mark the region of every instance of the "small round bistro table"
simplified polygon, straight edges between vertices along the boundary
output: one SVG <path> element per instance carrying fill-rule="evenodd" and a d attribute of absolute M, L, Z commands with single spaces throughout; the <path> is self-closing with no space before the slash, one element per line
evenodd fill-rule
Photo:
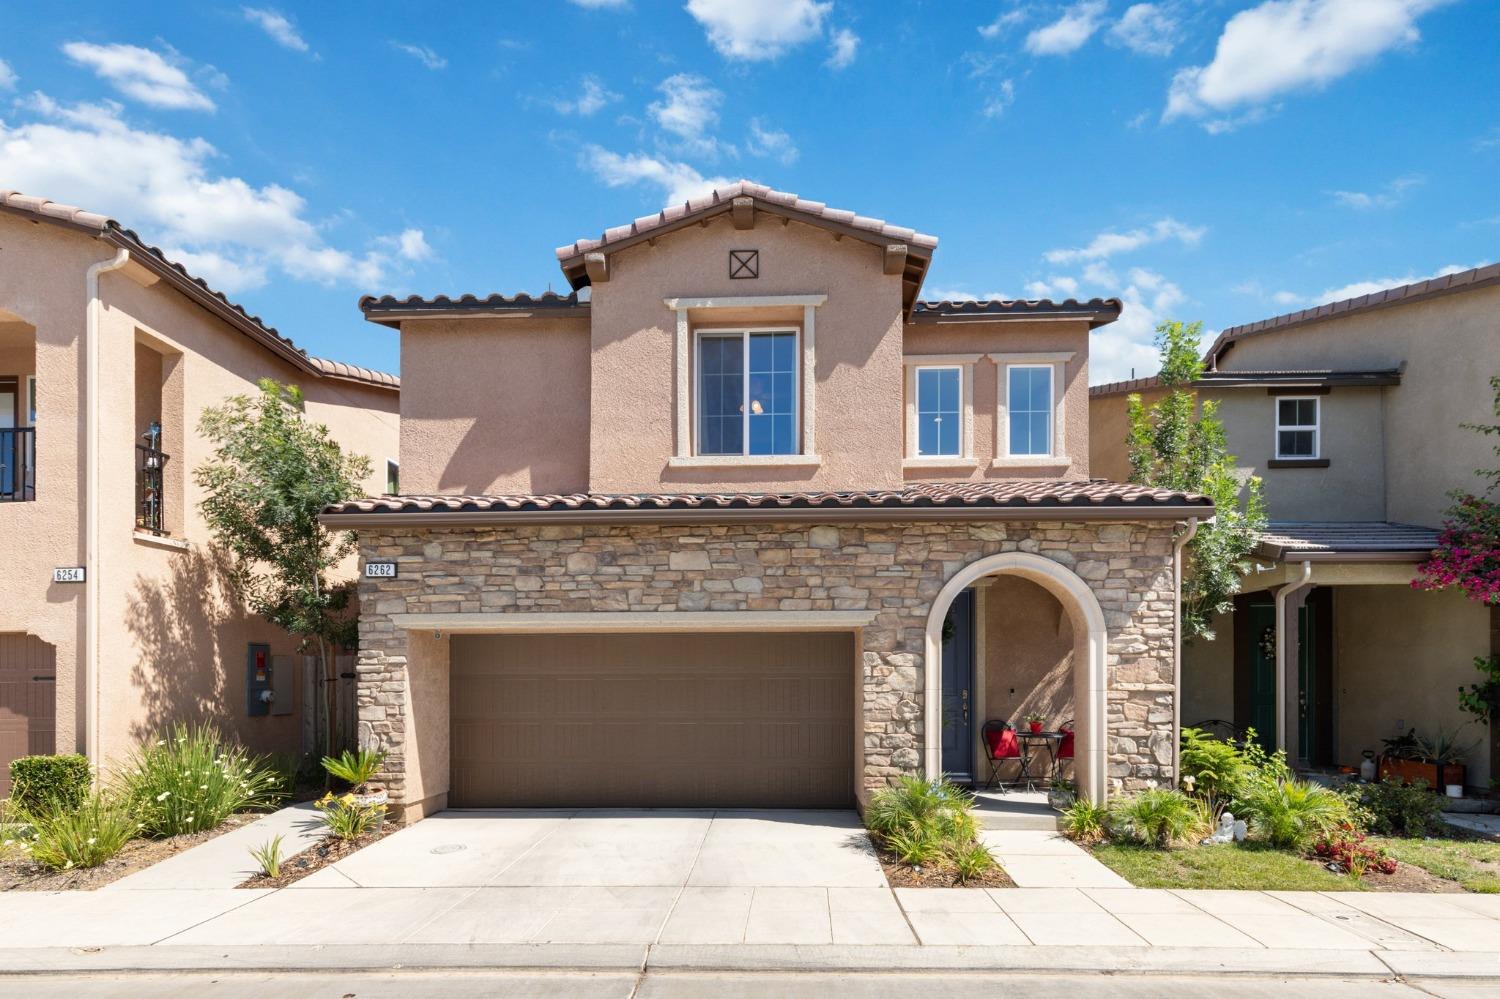
<path fill-rule="evenodd" d="M 1017 737 L 1022 749 L 1017 784 L 1024 782 L 1028 791 L 1035 791 L 1037 781 L 1044 780 L 1050 783 L 1055 775 L 1057 752 L 1066 734 L 1061 731 L 1045 731 L 1033 732 L 1028 729 L 1017 729 Z M 1043 751 L 1047 752 L 1048 764 L 1046 774 L 1035 774 L 1032 770 L 1034 755 Z"/>

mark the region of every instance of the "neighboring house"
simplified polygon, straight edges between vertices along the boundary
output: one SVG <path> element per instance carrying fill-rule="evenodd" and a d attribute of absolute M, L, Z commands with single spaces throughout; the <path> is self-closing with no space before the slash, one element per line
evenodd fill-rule
<path fill-rule="evenodd" d="M 347 450 L 367 455 L 376 469 L 364 488 L 381 492 L 399 443 L 398 381 L 391 376 L 311 357 L 103 215 L 0 190 L 0 566 L 0 775 L 16 755 L 83 751 L 99 766 L 120 758 L 139 740 L 176 720 L 210 720 L 257 750 L 298 749 L 303 697 L 291 663 L 297 640 L 240 610 L 222 585 L 222 563 L 211 554 L 193 473 L 212 450 L 197 430 L 201 411 L 235 394 L 257 392 L 256 381 L 267 377 L 303 387 L 308 417 L 325 424 Z M 270 705 L 258 696 L 267 687 L 277 694 Z"/>
<path fill-rule="evenodd" d="M 1203 498 L 1089 480 L 1086 399 L 1089 330 L 1118 317 L 1120 302 L 924 302 L 919 296 L 936 238 L 743 182 L 557 250 L 572 295 L 363 300 L 366 319 L 401 329 L 403 496 L 346 503 L 324 514 L 329 526 L 358 528 L 366 567 L 358 669 L 361 742 L 387 750 L 385 780 L 409 818 L 448 806 L 847 806 L 903 773 L 984 778 L 982 722 L 1032 712 L 1076 724 L 1076 775 L 1086 795 L 1172 782 L 1174 759 L 1174 540 L 1212 508 Z"/>
<path fill-rule="evenodd" d="M 1360 764 L 1362 750 L 1381 751 L 1381 740 L 1414 728 L 1429 735 L 1473 721 L 1458 708 L 1457 689 L 1478 679 L 1472 659 L 1489 652 L 1500 631 L 1493 611 L 1469 601 L 1457 590 L 1430 592 L 1410 588 L 1416 566 L 1434 546 L 1451 491 L 1483 488 L 1474 470 L 1494 466 L 1493 439 L 1459 427 L 1463 423 L 1493 423 L 1491 377 L 1500 375 L 1500 265 L 1492 265 L 1225 330 L 1209 349 L 1197 395 L 1218 402 L 1230 449 L 1245 472 L 1262 476 L 1270 524 L 1235 612 L 1216 621 L 1217 640 L 1192 642 L 1184 651 L 1184 720 L 1218 718 L 1257 728 L 1306 768 Z M 1127 395 L 1138 391 L 1148 403 L 1162 394 L 1154 378 L 1091 389 L 1091 468 L 1106 475 L 1128 476 L 1125 446 Z M 1490 777 L 1488 755 L 1478 750 L 1470 755 L 1469 784 L 1486 788 Z M 1466 739 L 1482 744 L 1483 730 L 1467 726 Z"/>

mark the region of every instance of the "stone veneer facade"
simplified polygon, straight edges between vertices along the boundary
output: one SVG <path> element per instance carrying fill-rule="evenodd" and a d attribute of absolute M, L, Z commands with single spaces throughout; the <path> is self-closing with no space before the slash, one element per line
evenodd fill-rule
<path fill-rule="evenodd" d="M 411 703 L 409 635 L 392 622 L 392 614 L 473 612 L 766 611 L 871 610 L 876 621 L 862 630 L 864 731 L 863 784 L 869 790 L 922 769 L 925 629 L 932 602 L 948 579 L 978 558 L 1009 551 L 1034 552 L 1074 571 L 1098 597 L 1108 628 L 1108 776 L 1111 793 L 1173 782 L 1173 522 L 927 521 L 822 524 L 624 525 L 457 527 L 403 527 L 395 516 L 390 526 L 360 529 L 363 559 L 399 562 L 397 578 L 362 580 L 357 704 L 361 744 L 387 751 L 385 777 L 393 802 L 409 806 L 405 777 L 406 738 Z"/>

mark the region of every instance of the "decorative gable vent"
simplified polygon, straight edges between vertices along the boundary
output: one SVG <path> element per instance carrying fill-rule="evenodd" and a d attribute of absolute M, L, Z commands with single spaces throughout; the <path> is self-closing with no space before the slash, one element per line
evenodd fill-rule
<path fill-rule="evenodd" d="M 729 278 L 734 279 L 748 279 L 759 278 L 759 255 L 758 250 L 750 249 L 731 249 L 729 253 Z"/>

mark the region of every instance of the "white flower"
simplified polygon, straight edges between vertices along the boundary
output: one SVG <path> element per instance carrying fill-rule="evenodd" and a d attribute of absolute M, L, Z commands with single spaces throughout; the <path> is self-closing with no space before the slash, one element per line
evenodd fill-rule
<path fill-rule="evenodd" d="M 96 837 L 89 837 L 86 844 L 91 846 L 96 843 Z"/>
<path fill-rule="evenodd" d="M 207 790 L 208 786 L 207 784 L 204 784 L 199 786 L 200 791 L 201 790 Z"/>
<path fill-rule="evenodd" d="M 158 747 L 166 745 L 166 740 L 161 738 L 156 744 Z"/>
<path fill-rule="evenodd" d="M 155 798 L 159 802 L 163 801 L 170 796 L 171 792 L 169 791 L 164 791 Z"/>

